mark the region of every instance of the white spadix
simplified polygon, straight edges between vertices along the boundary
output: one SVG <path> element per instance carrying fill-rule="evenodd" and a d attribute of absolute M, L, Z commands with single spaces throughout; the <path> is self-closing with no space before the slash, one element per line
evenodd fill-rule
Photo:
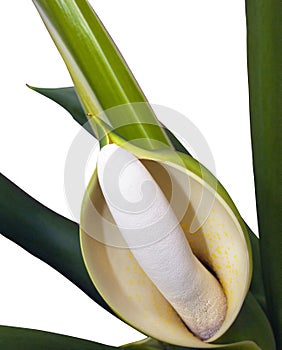
<path fill-rule="evenodd" d="M 108 207 L 123 237 L 137 261 L 147 275 L 162 294 L 172 306 L 189 329 L 201 339 L 206 340 L 213 336 L 221 326 L 226 314 L 226 298 L 219 282 L 201 263 L 194 255 L 174 213 L 163 193 L 150 174 L 138 159 L 130 153 L 114 144 L 110 144 L 102 148 L 98 158 L 98 179 Z"/>

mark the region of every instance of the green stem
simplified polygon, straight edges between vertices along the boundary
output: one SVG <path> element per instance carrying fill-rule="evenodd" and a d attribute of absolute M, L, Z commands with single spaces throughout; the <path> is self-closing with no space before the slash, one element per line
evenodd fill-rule
<path fill-rule="evenodd" d="M 43 21 L 62 56 L 74 82 L 78 95 L 87 114 L 95 116 L 99 114 L 104 117 L 104 121 L 109 122 L 113 128 L 117 128 L 120 135 L 126 139 L 148 149 L 172 148 L 168 138 L 160 126 L 154 113 L 124 60 L 98 17 L 86 0 L 33 0 L 36 7 Z"/>
<path fill-rule="evenodd" d="M 282 305 L 281 290 L 282 280 L 281 267 L 282 257 L 281 253 L 282 249 L 282 159 L 281 151 L 282 147 L 282 4 L 281 0 L 246 0 L 248 52 L 248 66 L 251 124 L 253 157 L 258 217 L 263 277 L 265 285 L 267 306 L 269 315 L 275 334 L 278 348 L 282 349 Z"/>

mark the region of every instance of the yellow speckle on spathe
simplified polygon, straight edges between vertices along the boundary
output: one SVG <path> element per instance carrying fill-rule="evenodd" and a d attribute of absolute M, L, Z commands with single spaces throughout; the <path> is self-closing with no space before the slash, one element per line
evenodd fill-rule
<path fill-rule="evenodd" d="M 216 251 L 218 254 L 222 255 L 223 254 L 220 246 L 217 246 Z"/>
<path fill-rule="evenodd" d="M 130 271 L 130 266 L 126 266 L 126 271 Z"/>
<path fill-rule="evenodd" d="M 147 312 L 148 311 L 149 311 L 148 307 L 144 306 L 143 309 L 143 310 Z"/>
<path fill-rule="evenodd" d="M 229 278 L 229 282 L 232 283 L 233 281 L 233 279 L 231 278 Z"/>
<path fill-rule="evenodd" d="M 216 270 L 221 270 L 222 269 L 222 265 L 218 264 L 215 264 L 213 265 L 215 270 L 218 271 Z"/>
<path fill-rule="evenodd" d="M 221 284 L 225 292 L 227 292 L 227 284 L 225 280 L 223 280 L 222 279 Z"/>
<path fill-rule="evenodd" d="M 226 231 L 223 232 L 226 237 L 229 237 L 229 233 Z"/>
<path fill-rule="evenodd" d="M 172 322 L 172 320 L 170 319 L 166 319 L 166 323 L 170 325 Z"/>
<path fill-rule="evenodd" d="M 154 292 L 152 290 L 151 292 L 151 298 L 153 303 L 157 302 L 156 301 L 156 296 Z"/>
<path fill-rule="evenodd" d="M 141 297 L 139 293 L 135 293 L 137 294 L 135 295 L 138 302 L 142 301 L 141 300 Z"/>
<path fill-rule="evenodd" d="M 232 289 L 230 289 L 229 292 L 229 297 L 231 297 L 234 293 Z"/>
<path fill-rule="evenodd" d="M 157 310 L 157 313 L 159 317 L 162 317 L 163 315 L 161 311 L 159 310 Z"/>
<path fill-rule="evenodd" d="M 232 265 L 228 264 L 227 263 L 226 268 L 230 269 L 232 267 L 230 266 Z"/>
<path fill-rule="evenodd" d="M 221 240 L 221 235 L 218 233 L 216 233 L 215 236 L 218 240 Z"/>
<path fill-rule="evenodd" d="M 215 253 L 212 253 L 211 256 L 215 259 L 219 258 L 218 257 Z"/>
<path fill-rule="evenodd" d="M 129 282 L 130 285 L 133 285 L 134 283 L 133 279 L 130 279 Z"/>

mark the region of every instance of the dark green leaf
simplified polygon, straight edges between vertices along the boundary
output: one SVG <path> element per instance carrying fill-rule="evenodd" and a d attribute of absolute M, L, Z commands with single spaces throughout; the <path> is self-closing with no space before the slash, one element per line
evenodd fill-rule
<path fill-rule="evenodd" d="M 75 284 L 96 302 L 106 310 L 110 311 L 108 306 L 96 290 L 89 277 L 84 264 L 81 252 L 79 238 L 79 226 L 75 223 L 55 213 L 35 200 L 10 181 L 2 174 L 0 174 L 0 232 L 6 237 L 19 245 L 32 254 L 45 262 L 54 268 Z"/>
<path fill-rule="evenodd" d="M 216 343 L 222 344 L 223 343 L 229 343 L 242 341 L 247 340 L 251 341 L 263 350 L 276 350 L 275 342 L 271 326 L 264 312 L 250 291 L 246 298 L 242 308 L 236 320 L 231 327 Z"/>
<path fill-rule="evenodd" d="M 253 271 L 251 284 L 250 289 L 257 301 L 265 312 L 267 312 L 266 307 L 265 293 L 263 279 L 261 263 L 260 250 L 259 244 L 260 240 L 258 238 L 251 230 L 248 226 L 246 223 L 246 226 L 248 231 L 252 249 Z"/>
<path fill-rule="evenodd" d="M 74 87 L 54 88 L 40 88 L 27 85 L 31 89 L 47 97 L 57 103 L 69 112 L 76 121 L 86 129 L 89 133 L 95 137 L 93 130 L 88 122 L 88 119 L 81 103 L 78 97 Z"/>
<path fill-rule="evenodd" d="M 5 350 L 113 350 L 118 348 L 110 346 L 76 338 L 52 333 L 29 329 L 20 328 L 4 326 L 0 326 L 0 349 Z"/>
<path fill-rule="evenodd" d="M 282 2 L 278 0 L 246 0 L 247 27 L 248 69 L 249 85 L 251 126 L 254 170 L 260 240 L 260 246 L 262 263 L 263 277 L 265 284 L 266 298 L 268 311 L 273 328 L 275 332 L 278 348 L 282 349 L 282 300 L 281 296 L 282 276 L 282 219 L 282 106 Z"/>

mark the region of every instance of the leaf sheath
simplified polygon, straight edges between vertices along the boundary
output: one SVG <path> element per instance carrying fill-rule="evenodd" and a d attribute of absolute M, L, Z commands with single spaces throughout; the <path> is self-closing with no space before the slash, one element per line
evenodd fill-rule
<path fill-rule="evenodd" d="M 137 143 L 141 146 L 148 149 L 172 147 L 169 141 L 159 125 L 153 111 L 119 51 L 96 14 L 86 0 L 32 0 L 37 9 L 58 50 L 61 54 L 73 80 L 78 95 L 87 115 L 93 116 L 95 130 L 95 119 L 97 115 L 114 128 L 119 128 L 123 126 L 119 131 L 122 137 Z M 124 106 L 118 118 L 112 118 L 108 110 L 122 105 Z M 139 109 L 136 104 L 143 103 L 144 108 Z M 98 128 L 94 132 L 99 136 Z"/>

